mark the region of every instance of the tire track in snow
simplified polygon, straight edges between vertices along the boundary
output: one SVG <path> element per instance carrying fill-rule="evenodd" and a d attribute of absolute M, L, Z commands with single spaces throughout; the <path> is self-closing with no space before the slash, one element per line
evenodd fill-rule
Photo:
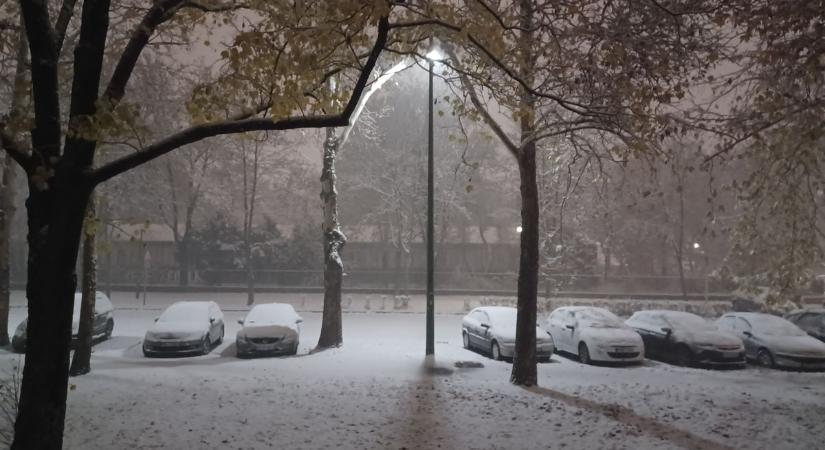
<path fill-rule="evenodd" d="M 601 403 L 539 386 L 523 388 L 527 391 L 552 398 L 571 406 L 591 412 L 598 413 L 623 424 L 639 428 L 644 432 L 664 440 L 670 441 L 689 450 L 734 450 L 733 448 L 690 432 L 636 413 L 629 408 L 611 403 Z"/>

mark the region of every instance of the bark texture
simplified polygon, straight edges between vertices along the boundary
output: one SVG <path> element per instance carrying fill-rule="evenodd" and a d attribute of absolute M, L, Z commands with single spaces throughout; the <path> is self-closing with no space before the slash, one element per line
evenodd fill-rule
<path fill-rule="evenodd" d="M 9 335 L 8 322 L 10 299 L 10 261 L 11 225 L 15 212 L 14 200 L 15 196 L 14 188 L 15 178 L 15 163 L 10 156 L 6 155 L 2 173 L 2 181 L 0 197 L 0 346 L 5 346 L 9 344 Z"/>
<path fill-rule="evenodd" d="M 524 89 L 521 98 L 520 124 L 521 144 L 517 156 L 520 178 L 522 232 L 520 236 L 520 253 L 517 292 L 517 314 L 516 335 L 511 382 L 518 385 L 532 386 L 537 384 L 536 347 L 537 292 L 539 260 L 539 209 L 536 158 L 536 143 L 533 137 L 535 130 L 535 120 L 534 116 L 535 98 Z M 532 81 L 534 70 L 534 61 L 531 54 L 533 19 L 533 6 L 531 0 L 521 0 L 519 4 L 522 31 L 519 45 L 522 51 L 521 72 L 525 80 Z"/>
<path fill-rule="evenodd" d="M 97 233 L 96 218 L 96 207 L 94 197 L 90 197 L 88 204 L 83 237 L 81 306 L 80 311 L 78 337 L 69 373 L 72 376 L 78 376 L 90 372 L 91 368 L 90 362 L 93 336 L 95 299 L 97 286 L 97 271 L 96 238 Z"/>
<path fill-rule="evenodd" d="M 321 179 L 321 196 L 324 219 L 322 227 L 324 252 L 324 303 L 321 332 L 317 348 L 324 348 L 336 347 L 342 345 L 342 321 L 341 298 L 343 267 L 341 252 L 346 242 L 346 237 L 340 229 L 340 224 L 338 218 L 335 161 L 339 146 L 339 141 L 334 128 L 327 128 L 323 152 L 323 165 Z"/>

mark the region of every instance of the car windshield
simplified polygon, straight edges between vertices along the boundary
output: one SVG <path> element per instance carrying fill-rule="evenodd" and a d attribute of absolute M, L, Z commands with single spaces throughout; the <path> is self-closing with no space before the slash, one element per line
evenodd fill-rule
<path fill-rule="evenodd" d="M 513 308 L 497 308 L 495 309 L 491 309 L 486 311 L 493 326 L 514 328 L 517 320 L 517 309 Z"/>
<path fill-rule="evenodd" d="M 748 319 L 751 323 L 755 332 L 766 335 L 777 336 L 804 336 L 807 334 L 794 324 L 780 317 L 766 315 Z"/>
<path fill-rule="evenodd" d="M 288 304 L 263 304 L 254 307 L 249 313 L 244 321 L 247 323 L 265 323 L 288 324 L 293 324 L 297 321 L 298 316 L 293 307 Z"/>
<path fill-rule="evenodd" d="M 172 305 L 167 308 L 158 319 L 158 322 L 191 322 L 206 321 L 208 314 L 208 307 L 205 303 L 197 302 L 180 302 Z"/>
<path fill-rule="evenodd" d="M 624 328 L 625 326 L 619 318 L 607 310 L 594 308 L 595 309 L 586 309 L 575 312 L 575 315 L 578 320 L 580 325 L 593 328 Z"/>
<path fill-rule="evenodd" d="M 665 320 L 671 324 L 675 329 L 684 329 L 694 331 L 717 331 L 717 327 L 711 323 L 700 317 L 689 313 L 677 313 L 675 312 L 664 315 Z"/>

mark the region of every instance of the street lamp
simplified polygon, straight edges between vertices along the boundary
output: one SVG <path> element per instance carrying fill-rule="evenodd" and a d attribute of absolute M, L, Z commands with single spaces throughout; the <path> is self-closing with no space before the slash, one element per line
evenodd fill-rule
<path fill-rule="evenodd" d="M 429 79 L 428 132 L 428 143 L 427 188 L 428 192 L 427 203 L 427 231 L 426 235 L 427 247 L 426 326 L 426 355 L 434 355 L 434 173 L 433 156 L 434 152 L 433 113 L 434 98 L 433 91 L 433 75 L 435 62 L 443 59 L 443 55 L 436 47 L 427 53 Z"/>

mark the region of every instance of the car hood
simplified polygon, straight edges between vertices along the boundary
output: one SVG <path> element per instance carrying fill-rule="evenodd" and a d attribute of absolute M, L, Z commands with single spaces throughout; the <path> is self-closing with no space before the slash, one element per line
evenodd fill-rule
<path fill-rule="evenodd" d="M 244 336 L 250 338 L 277 337 L 281 338 L 285 337 L 296 336 L 298 335 L 298 329 L 296 323 L 290 326 L 275 324 L 258 323 L 246 325 L 238 332 L 238 336 Z"/>
<path fill-rule="evenodd" d="M 756 338 L 761 341 L 771 350 L 776 353 L 803 356 L 808 356 L 825 357 L 825 343 L 809 336 L 781 336 L 759 335 Z"/>
<path fill-rule="evenodd" d="M 598 328 L 588 327 L 582 329 L 580 336 L 593 341 L 604 344 L 617 345 L 641 345 L 642 340 L 639 334 L 633 330 L 628 328 Z"/>
<path fill-rule="evenodd" d="M 709 343 L 722 346 L 742 346 L 742 341 L 737 337 L 724 332 L 707 330 L 691 331 L 678 330 L 674 333 L 674 337 L 678 340 L 691 344 L 700 343 Z"/>
<path fill-rule="evenodd" d="M 172 339 L 188 337 L 194 335 L 201 335 L 208 332 L 208 327 L 206 324 L 202 324 L 190 322 L 156 322 L 149 330 L 146 334 L 150 334 L 157 338 L 166 339 Z"/>

